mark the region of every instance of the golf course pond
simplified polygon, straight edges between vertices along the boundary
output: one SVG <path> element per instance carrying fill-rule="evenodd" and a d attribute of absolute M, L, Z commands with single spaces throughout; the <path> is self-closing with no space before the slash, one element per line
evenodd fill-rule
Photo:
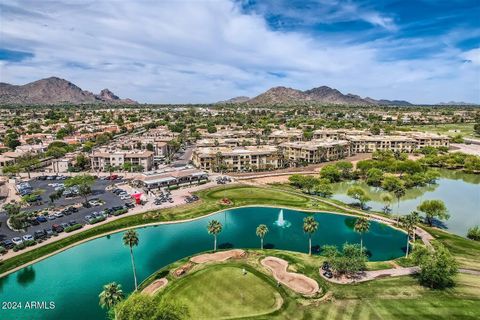
<path fill-rule="evenodd" d="M 105 311 L 98 306 L 98 296 L 104 284 L 114 281 L 121 284 L 125 293 L 130 293 L 133 289 L 133 279 L 129 249 L 123 245 L 122 239 L 123 231 L 86 242 L 52 256 L 0 279 L 0 302 L 12 302 L 8 307 L 0 309 L 0 319 L 105 319 Z M 218 238 L 219 248 L 258 248 L 261 242 L 254 232 L 259 224 L 267 224 L 269 231 L 265 238 L 265 247 L 308 253 L 308 236 L 302 231 L 303 220 L 309 213 L 293 210 L 268 207 L 244 207 L 223 211 L 191 221 L 138 228 L 139 246 L 134 248 L 138 279 L 142 281 L 157 270 L 175 261 L 213 248 L 213 237 L 207 233 L 207 223 L 214 218 L 222 223 L 223 229 Z M 359 234 L 353 231 L 354 218 L 346 215 L 323 213 L 316 213 L 315 218 L 319 223 L 319 227 L 311 240 L 316 253 L 319 247 L 326 244 L 341 246 L 346 242 L 357 243 L 361 240 Z M 406 235 L 402 232 L 380 223 L 372 222 L 368 233 L 364 234 L 363 243 L 368 249 L 371 261 L 389 260 L 404 255 Z M 26 308 L 27 303 L 32 301 L 45 302 L 43 309 Z M 14 303 L 18 308 L 12 310 Z"/>
<path fill-rule="evenodd" d="M 439 169 L 440 176 L 436 184 L 408 189 L 398 205 L 395 197 L 391 206 L 393 214 L 408 214 L 416 209 L 419 204 L 424 201 L 436 199 L 441 200 L 445 203 L 450 215 L 449 219 L 437 225 L 455 234 L 465 237 L 468 229 L 476 225 L 480 225 L 480 174 L 469 174 L 453 170 Z M 386 192 L 380 188 L 368 186 L 364 181 L 356 181 L 354 182 L 345 182 L 335 183 L 333 187 L 334 194 L 331 198 L 347 203 L 353 203 L 355 200 L 346 195 L 348 188 L 354 185 L 362 187 L 367 193 L 372 200 L 366 204 L 373 210 L 380 212 L 385 205 L 381 200 L 382 195 Z"/>

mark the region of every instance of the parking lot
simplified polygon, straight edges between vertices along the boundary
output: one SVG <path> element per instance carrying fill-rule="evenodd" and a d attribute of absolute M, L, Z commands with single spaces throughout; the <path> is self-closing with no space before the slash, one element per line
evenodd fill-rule
<path fill-rule="evenodd" d="M 113 181 L 97 179 L 92 187 L 92 193 L 88 197 L 89 201 L 92 205 L 89 207 L 82 206 L 85 200 L 82 196 L 67 197 L 63 196 L 54 202 L 54 205 L 50 202 L 49 195 L 55 192 L 55 188 L 59 188 L 64 182 L 63 180 L 33 180 L 28 181 L 33 190 L 39 189 L 44 191 L 40 196 L 42 200 L 38 203 L 22 209 L 22 211 L 29 212 L 37 212 L 38 216 L 44 215 L 48 208 L 52 208 L 44 218 L 38 217 L 30 223 L 35 223 L 27 227 L 25 232 L 17 232 L 7 227 L 7 217 L 6 212 L 0 212 L 0 220 L 1 224 L 0 231 L 0 241 L 26 235 L 34 235 L 35 231 L 42 230 L 51 230 L 54 225 L 69 224 L 67 225 L 79 224 L 84 225 L 88 223 L 85 218 L 95 213 L 102 212 L 113 207 L 124 208 L 126 203 L 133 202 L 127 198 L 123 200 L 118 195 L 106 190 L 107 186 L 112 185 L 119 181 Z"/>

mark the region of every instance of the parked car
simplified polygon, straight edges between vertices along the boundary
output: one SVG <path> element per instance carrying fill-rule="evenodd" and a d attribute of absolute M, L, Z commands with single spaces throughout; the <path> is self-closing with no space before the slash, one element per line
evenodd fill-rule
<path fill-rule="evenodd" d="M 49 219 L 47 220 L 55 220 L 56 218 L 56 216 L 54 215 L 50 215 L 46 217 Z"/>
<path fill-rule="evenodd" d="M 28 234 L 27 234 L 22 237 L 24 241 L 30 241 L 34 240 L 34 237 L 32 235 Z"/>
<path fill-rule="evenodd" d="M 325 277 L 331 279 L 333 277 L 333 273 L 330 271 L 325 271 L 323 274 Z"/>
<path fill-rule="evenodd" d="M 46 228 L 48 229 L 44 229 L 44 231 L 47 237 L 50 237 L 54 235 L 54 233 L 52 229 L 50 228 Z"/>
<path fill-rule="evenodd" d="M 133 208 L 136 206 L 132 203 L 127 203 L 126 202 L 125 207 L 129 208 Z"/>
<path fill-rule="evenodd" d="M 39 222 L 47 222 L 47 218 L 44 216 L 39 216 L 35 219 Z"/>
<path fill-rule="evenodd" d="M 11 240 L 15 245 L 19 245 L 23 243 L 23 242 L 22 238 L 18 237 L 15 237 Z"/>
<path fill-rule="evenodd" d="M 34 238 L 35 240 L 42 239 L 46 238 L 47 235 L 45 231 L 43 230 L 36 230 L 34 233 Z"/>
<path fill-rule="evenodd" d="M 64 216 L 65 215 L 61 212 L 58 212 L 54 213 L 54 215 L 56 218 L 60 218 Z"/>
<path fill-rule="evenodd" d="M 64 231 L 64 229 L 61 225 L 57 224 L 53 224 L 55 225 L 52 225 L 52 230 L 57 233 L 60 233 Z"/>
<path fill-rule="evenodd" d="M 76 221 L 77 220 L 72 220 L 70 221 L 69 222 L 69 226 L 72 226 L 78 224 Z"/>
<path fill-rule="evenodd" d="M 28 221 L 31 225 L 35 225 L 35 226 L 40 224 L 40 222 L 35 218 L 31 218 L 33 219 L 29 219 Z"/>
<path fill-rule="evenodd" d="M 11 240 L 6 239 L 5 241 L 4 239 L 1 243 L 2 246 L 7 249 L 12 249 L 15 245 Z"/>

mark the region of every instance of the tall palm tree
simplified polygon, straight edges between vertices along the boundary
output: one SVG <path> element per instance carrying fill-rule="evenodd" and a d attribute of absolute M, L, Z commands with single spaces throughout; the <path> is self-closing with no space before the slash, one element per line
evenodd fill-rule
<path fill-rule="evenodd" d="M 304 219 L 303 229 L 305 233 L 308 233 L 309 237 L 309 255 L 311 255 L 312 242 L 311 240 L 313 233 L 315 233 L 317 231 L 319 223 L 318 225 L 318 223 L 314 218 L 313 216 L 309 216 L 305 218 Z"/>
<path fill-rule="evenodd" d="M 103 308 L 111 309 L 113 307 L 124 298 L 124 294 L 120 284 L 115 283 L 117 282 L 113 282 L 108 284 L 104 285 L 103 290 L 99 295 L 99 305 Z"/>
<path fill-rule="evenodd" d="M 413 238 L 413 242 L 415 242 L 416 234 L 416 227 L 417 225 L 420 221 L 420 217 L 418 212 L 414 211 L 410 213 L 409 218 L 410 219 L 413 226 L 412 234 Z"/>
<path fill-rule="evenodd" d="M 410 214 L 406 216 L 402 217 L 400 221 L 401 225 L 407 232 L 407 240 L 406 253 L 405 257 L 408 257 L 409 251 L 409 246 L 410 234 L 412 233 L 414 226 L 414 222 Z"/>
<path fill-rule="evenodd" d="M 138 233 L 133 229 L 125 232 L 123 236 L 123 243 L 130 248 L 130 252 L 133 271 L 135 287 L 135 292 L 138 288 L 136 272 L 134 257 L 133 252 L 133 247 L 138 245 L 139 242 Z"/>
<path fill-rule="evenodd" d="M 269 231 L 267 226 L 264 224 L 260 224 L 256 229 L 256 234 L 261 240 L 261 248 L 263 251 L 263 241 L 265 236 L 268 232 Z"/>
<path fill-rule="evenodd" d="M 406 194 L 406 190 L 404 186 L 397 186 L 393 192 L 395 196 L 397 199 L 397 214 L 400 215 L 399 209 L 400 199 Z M 399 218 L 397 218 L 397 226 L 399 222 Z"/>
<path fill-rule="evenodd" d="M 356 232 L 360 233 L 361 237 L 361 251 L 363 251 L 363 234 L 369 231 L 370 224 L 369 220 L 363 217 L 359 217 L 361 218 L 357 218 L 355 222 L 354 229 Z"/>
<path fill-rule="evenodd" d="M 215 220 L 212 220 L 208 223 L 207 228 L 208 233 L 213 235 L 214 237 L 214 252 L 216 251 L 217 245 L 217 236 L 222 230 L 222 225 L 219 221 Z"/>

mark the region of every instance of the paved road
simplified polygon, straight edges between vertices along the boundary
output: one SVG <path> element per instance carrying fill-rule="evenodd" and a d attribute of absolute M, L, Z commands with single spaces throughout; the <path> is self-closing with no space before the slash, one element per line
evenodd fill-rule
<path fill-rule="evenodd" d="M 125 205 L 125 201 L 120 199 L 120 198 L 111 192 L 105 190 L 105 187 L 113 182 L 106 180 L 97 180 L 92 189 L 92 194 L 87 198 L 90 199 L 97 198 L 102 200 L 106 203 L 100 206 L 87 208 L 81 207 L 78 212 L 53 220 L 49 220 L 36 226 L 31 226 L 27 228 L 26 232 L 17 232 L 9 229 L 6 224 L 7 216 L 5 212 L 0 212 L 0 220 L 1 224 L 0 229 L 0 241 L 6 239 L 10 239 L 16 236 L 21 236 L 25 234 L 33 234 L 35 230 L 50 228 L 54 224 L 67 223 L 72 220 L 76 220 L 79 223 L 85 224 L 84 217 L 89 214 L 95 211 L 98 211 L 115 206 Z M 50 181 L 32 180 L 30 183 L 34 189 L 42 189 L 46 191 L 42 195 L 43 204 L 29 207 L 24 209 L 24 211 L 34 211 L 46 208 L 50 205 L 49 196 L 55 189 L 47 184 L 52 183 L 61 183 L 65 181 Z M 76 204 L 85 202 L 83 197 L 67 198 L 63 197 L 55 202 L 55 206 L 59 208 L 67 207 Z"/>

